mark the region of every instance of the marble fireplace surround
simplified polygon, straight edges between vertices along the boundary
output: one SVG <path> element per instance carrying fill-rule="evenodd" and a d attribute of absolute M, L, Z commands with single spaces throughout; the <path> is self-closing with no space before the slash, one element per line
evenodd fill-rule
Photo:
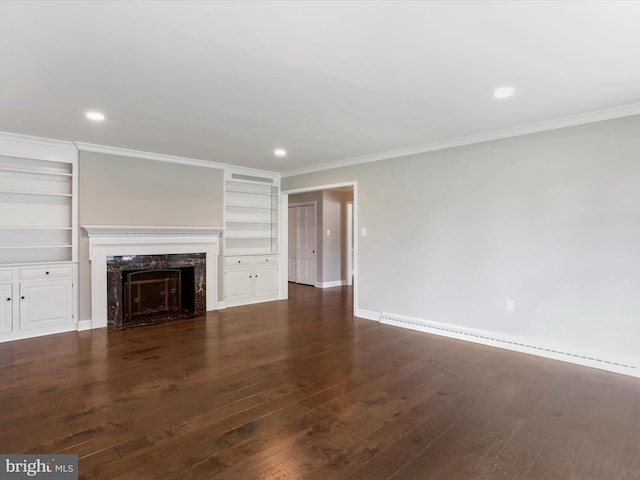
<path fill-rule="evenodd" d="M 84 328 L 107 328 L 107 257 L 114 256 L 206 253 L 206 311 L 215 310 L 218 305 L 218 266 L 219 242 L 223 227 L 183 227 L 87 225 L 82 228 L 87 232 L 89 239 L 89 257 L 91 264 L 91 307 L 92 317 L 89 325 L 83 325 Z"/>

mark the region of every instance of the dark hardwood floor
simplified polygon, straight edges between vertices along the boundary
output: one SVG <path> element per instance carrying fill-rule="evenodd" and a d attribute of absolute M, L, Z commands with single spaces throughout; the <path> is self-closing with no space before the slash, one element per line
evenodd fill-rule
<path fill-rule="evenodd" d="M 80 455 L 80 478 L 85 479 L 474 479 L 609 480 L 640 478 L 640 380 L 624 376 L 378 324 L 351 317 L 351 291 L 346 287 L 322 290 L 292 284 L 289 300 L 228 309 L 200 318 L 110 333 L 103 331 L 71 333 L 0 344 L 0 453 L 71 453 Z"/>

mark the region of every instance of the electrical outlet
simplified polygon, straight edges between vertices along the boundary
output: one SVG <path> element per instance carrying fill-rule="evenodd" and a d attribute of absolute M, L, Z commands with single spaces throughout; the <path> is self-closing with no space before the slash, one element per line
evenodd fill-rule
<path fill-rule="evenodd" d="M 512 299 L 507 299 L 505 305 L 506 311 L 510 312 L 514 312 L 515 308 L 515 301 Z"/>

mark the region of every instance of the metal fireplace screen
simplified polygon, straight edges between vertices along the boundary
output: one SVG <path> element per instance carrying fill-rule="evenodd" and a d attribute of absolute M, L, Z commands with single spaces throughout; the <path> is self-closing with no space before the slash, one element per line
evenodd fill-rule
<path fill-rule="evenodd" d="M 137 323 L 180 313 L 181 305 L 181 269 L 158 269 L 131 272 L 127 272 L 125 276 L 124 295 L 124 322 Z"/>

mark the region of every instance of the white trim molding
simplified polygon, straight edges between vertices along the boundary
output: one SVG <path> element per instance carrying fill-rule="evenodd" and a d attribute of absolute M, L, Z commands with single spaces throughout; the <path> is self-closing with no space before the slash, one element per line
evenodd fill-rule
<path fill-rule="evenodd" d="M 122 226 L 100 225 L 86 225 L 82 227 L 87 233 L 90 238 L 100 237 L 104 238 L 139 237 L 151 238 L 158 237 L 166 237 L 170 238 L 179 237 L 197 238 L 204 237 L 219 237 L 225 227 L 191 227 L 169 226 Z"/>
<path fill-rule="evenodd" d="M 107 256 L 180 254 L 205 252 L 206 256 L 206 277 L 207 281 L 206 298 L 206 311 L 218 308 L 218 261 L 220 236 L 224 227 L 191 227 L 87 225 L 83 227 L 89 237 L 89 257 L 91 264 L 91 328 L 102 328 L 107 326 Z"/>
<path fill-rule="evenodd" d="M 283 178 L 333 169 L 402 157 L 473 144 L 563 128 L 636 115 L 640 114 L 640 102 L 627 105 L 567 116 L 547 121 L 532 123 L 510 128 L 495 130 L 479 134 L 454 138 L 361 156 L 286 171 L 281 174 Z"/>
<path fill-rule="evenodd" d="M 318 288 L 331 288 L 346 285 L 346 280 L 335 280 L 337 281 L 323 282 L 315 282 L 315 287 Z"/>
<path fill-rule="evenodd" d="M 77 331 L 84 331 L 92 329 L 92 321 L 90 320 L 83 320 L 78 322 Z"/>
<path fill-rule="evenodd" d="M 171 155 L 149 152 L 117 147 L 80 142 L 76 141 L 74 143 L 78 150 L 82 151 L 98 153 L 135 158 L 187 165 L 209 168 L 222 169 L 228 168 L 230 165 L 215 162 Z"/>
<path fill-rule="evenodd" d="M 59 161 L 74 164 L 74 177 L 77 159 L 77 150 L 73 142 L 69 142 L 46 138 L 23 135 L 4 132 L 0 132 L 0 148 L 5 156 L 10 156 L 22 158 L 31 158 L 40 160 Z"/>
<path fill-rule="evenodd" d="M 355 316 L 362 319 L 370 320 L 378 322 L 380 321 L 380 313 L 363 309 L 357 309 L 355 313 Z"/>
<path fill-rule="evenodd" d="M 382 312 L 379 317 L 379 323 L 389 325 L 481 344 L 562 361 L 636 377 L 640 377 L 640 369 L 637 359 L 619 358 L 612 358 L 607 354 L 592 352 L 584 352 L 573 346 L 547 343 L 541 340 L 512 336 L 504 334 L 415 318 Z"/>

